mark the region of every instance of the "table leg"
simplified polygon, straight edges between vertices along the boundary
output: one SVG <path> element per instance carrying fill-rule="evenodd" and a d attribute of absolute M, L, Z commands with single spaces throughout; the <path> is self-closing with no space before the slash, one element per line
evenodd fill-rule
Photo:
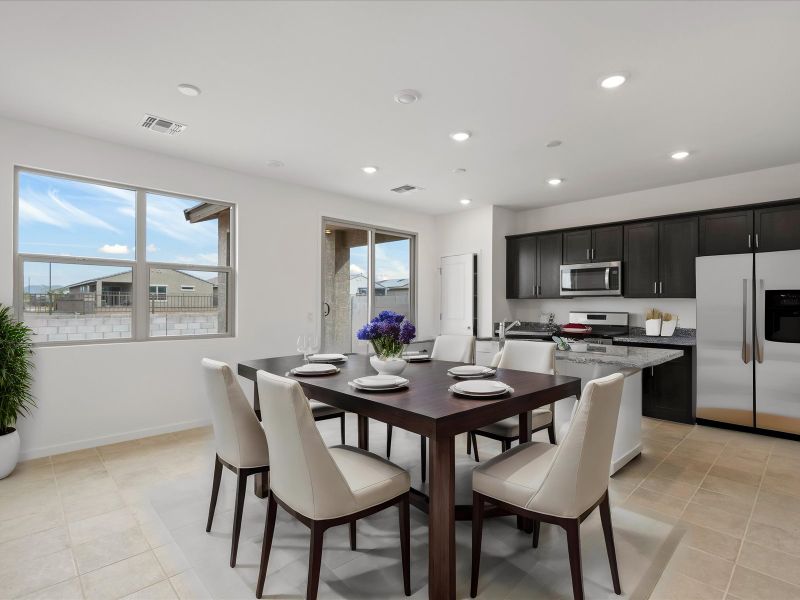
<path fill-rule="evenodd" d="M 519 429 L 520 433 L 519 438 L 519 443 L 522 444 L 531 441 L 532 415 L 530 411 L 527 412 L 519 414 Z M 522 517 L 517 517 L 517 528 L 532 534 L 533 528 L 533 521 Z"/>
<path fill-rule="evenodd" d="M 429 439 L 429 462 L 430 466 L 429 487 L 430 494 L 429 515 L 429 598 L 437 600 L 454 599 L 456 594 L 455 553 L 455 499 L 454 436 L 434 436 Z"/>
<path fill-rule="evenodd" d="M 365 450 L 369 450 L 369 418 L 359 415 L 358 416 L 358 447 Z"/>

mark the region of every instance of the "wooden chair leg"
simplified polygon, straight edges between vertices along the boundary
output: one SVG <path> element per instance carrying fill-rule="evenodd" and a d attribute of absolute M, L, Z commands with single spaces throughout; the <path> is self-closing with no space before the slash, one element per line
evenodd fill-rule
<path fill-rule="evenodd" d="M 421 453 L 421 478 L 422 482 L 426 482 L 427 458 L 427 439 L 425 436 L 421 436 L 420 455 Z"/>
<path fill-rule="evenodd" d="M 478 451 L 477 438 L 477 434 L 471 431 L 474 456 L 476 462 L 480 462 Z"/>
<path fill-rule="evenodd" d="M 568 549 L 574 600 L 584 600 L 584 593 L 582 571 L 582 564 L 580 544 L 580 522 L 576 519 L 568 521 L 562 525 L 566 530 L 568 545 Z"/>
<path fill-rule="evenodd" d="M 357 549 L 356 532 L 356 520 L 349 522 L 350 549 L 354 551 Z"/>
<path fill-rule="evenodd" d="M 466 451 L 467 455 L 471 455 L 472 443 L 472 432 L 467 432 L 467 438 Z"/>
<path fill-rule="evenodd" d="M 617 595 L 621 595 L 621 589 L 615 547 L 608 494 L 607 491 L 599 506 L 600 514 L 611 572 L 614 590 Z"/>
<path fill-rule="evenodd" d="M 234 520 L 232 538 L 232 543 L 230 559 L 230 567 L 235 567 L 238 549 L 238 545 L 240 534 L 247 479 L 247 475 L 243 474 L 240 469 L 237 473 L 237 490 L 235 504 Z"/>
<path fill-rule="evenodd" d="M 400 535 L 404 589 L 405 595 L 409 597 L 411 593 L 410 586 L 410 522 L 409 495 L 405 494 L 401 499 L 399 503 L 399 513 Z"/>
<path fill-rule="evenodd" d="M 215 463 L 209 512 L 206 529 L 206 532 L 210 532 L 213 520 L 218 497 L 223 467 L 224 466 L 217 455 L 215 458 Z"/>
<path fill-rule="evenodd" d="M 307 600 L 316 600 L 318 590 L 323 542 L 324 530 L 318 523 L 312 523 L 311 528 L 310 552 L 309 556 L 308 577 L 306 597 Z"/>
<path fill-rule="evenodd" d="M 342 413 L 341 417 L 339 418 L 341 419 L 340 423 L 341 443 L 344 445 L 346 442 L 346 440 L 345 413 Z"/>
<path fill-rule="evenodd" d="M 557 443 L 556 440 L 555 429 L 554 422 L 551 422 L 551 423 L 547 428 L 549 440 L 550 443 L 554 445 Z"/>
<path fill-rule="evenodd" d="M 484 502 L 481 496 L 473 491 L 472 535 L 472 555 L 471 578 L 470 597 L 475 598 L 477 594 L 481 553 Z"/>
<path fill-rule="evenodd" d="M 392 434 L 393 426 L 389 424 L 387 424 L 387 437 L 386 452 L 387 458 L 390 458 L 391 448 Z"/>
<path fill-rule="evenodd" d="M 538 520 L 534 520 L 533 524 L 532 547 L 534 548 L 538 548 L 540 532 L 541 522 Z"/>
<path fill-rule="evenodd" d="M 268 564 L 274 532 L 277 508 L 277 503 L 271 493 L 268 502 L 268 509 L 266 518 L 259 571 L 256 594 L 257 599 L 262 597 Z"/>

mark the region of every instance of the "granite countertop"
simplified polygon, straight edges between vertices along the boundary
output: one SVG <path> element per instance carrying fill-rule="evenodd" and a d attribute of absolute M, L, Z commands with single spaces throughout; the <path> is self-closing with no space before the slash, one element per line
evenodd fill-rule
<path fill-rule="evenodd" d="M 677 328 L 672 336 L 648 336 L 644 334 L 644 329 L 640 327 L 632 327 L 629 332 L 628 336 L 613 337 L 613 342 L 630 343 L 637 343 L 659 345 L 690 346 L 696 346 L 696 330 L 688 328 Z"/>
<path fill-rule="evenodd" d="M 573 350 L 556 352 L 556 360 L 565 361 L 582 364 L 600 364 L 626 368 L 642 369 L 658 365 L 683 356 L 683 351 L 675 349 L 647 348 L 589 344 L 587 352 L 577 352 Z"/>

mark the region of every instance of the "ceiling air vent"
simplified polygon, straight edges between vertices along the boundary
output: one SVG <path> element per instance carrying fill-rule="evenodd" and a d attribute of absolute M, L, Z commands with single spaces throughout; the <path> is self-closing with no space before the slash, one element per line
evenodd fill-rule
<path fill-rule="evenodd" d="M 145 114 L 140 123 L 141 127 L 160 133 L 168 135 L 176 135 L 184 131 L 186 127 L 186 125 L 148 114 Z"/>
<path fill-rule="evenodd" d="M 424 188 L 407 184 L 391 189 L 390 191 L 400 194 L 412 193 L 423 190 Z"/>

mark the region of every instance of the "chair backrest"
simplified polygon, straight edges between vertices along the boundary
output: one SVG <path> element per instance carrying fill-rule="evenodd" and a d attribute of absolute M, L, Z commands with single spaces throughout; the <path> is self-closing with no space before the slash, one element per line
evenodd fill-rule
<path fill-rule="evenodd" d="M 454 362 L 469 363 L 473 363 L 475 340 L 474 336 L 464 335 L 439 335 L 435 340 L 431 355 L 431 359 Z"/>
<path fill-rule="evenodd" d="M 625 377 L 620 372 L 614 374 L 588 382 L 583 391 L 577 409 L 566 434 L 558 446 L 552 463 L 540 486 L 527 503 L 528 509 L 553 515 L 574 518 L 579 516 L 599 500 L 608 487 L 611 459 Z"/>
<path fill-rule="evenodd" d="M 526 341 L 522 340 L 507 340 L 503 348 L 498 367 L 547 374 L 555 374 L 555 358 L 556 344 L 551 342 Z"/>
<path fill-rule="evenodd" d="M 312 519 L 330 519 L 357 511 L 355 498 L 349 485 L 333 459 L 316 426 L 309 403 L 297 381 L 262 371 L 257 371 L 257 382 L 262 409 L 263 426 L 272 451 L 270 470 L 270 488 L 282 501 L 301 514 Z"/>
<path fill-rule="evenodd" d="M 207 394 L 209 400 L 217 453 L 220 458 L 235 467 L 242 468 L 264 466 L 270 464 L 266 438 L 256 415 L 239 384 L 235 374 L 227 363 L 204 358 L 202 364 L 206 382 Z"/>

